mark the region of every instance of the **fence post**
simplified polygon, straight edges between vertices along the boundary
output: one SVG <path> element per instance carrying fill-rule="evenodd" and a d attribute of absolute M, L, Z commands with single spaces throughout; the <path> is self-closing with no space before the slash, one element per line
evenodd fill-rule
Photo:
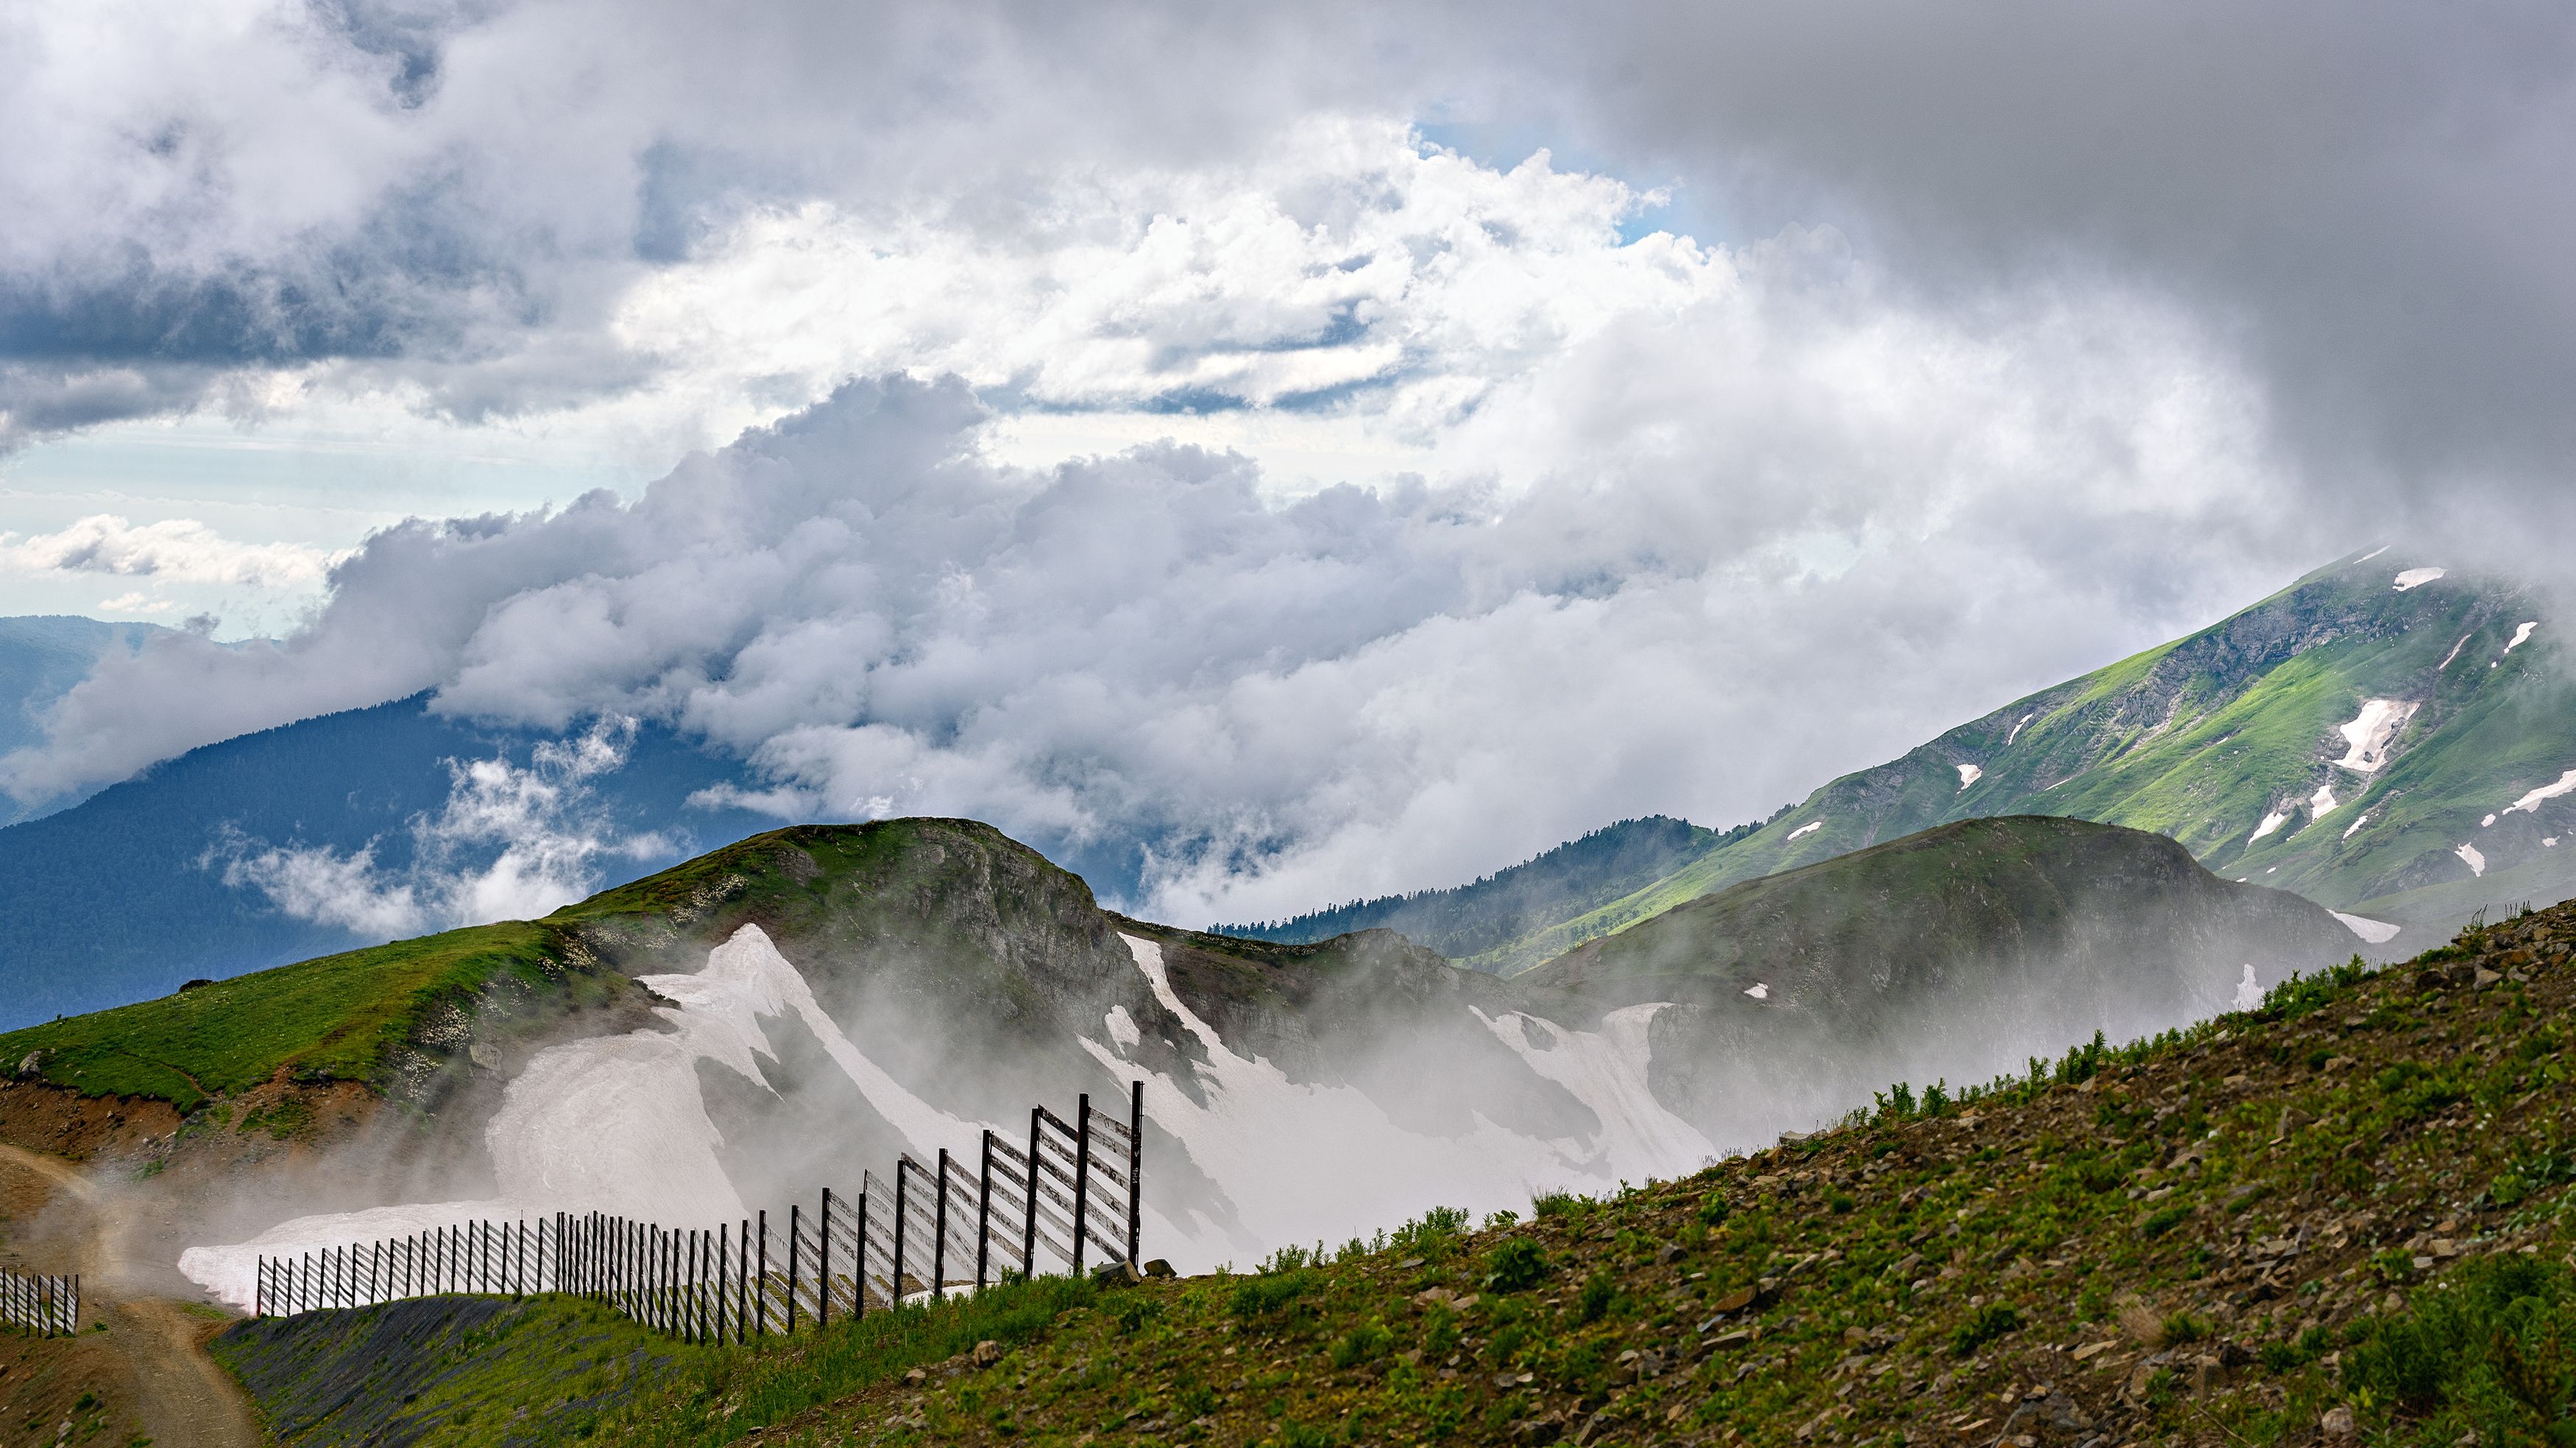
<path fill-rule="evenodd" d="M 942 1147 L 937 1154 L 938 1184 L 935 1214 L 935 1235 L 932 1294 L 935 1300 L 944 1301 L 945 1269 L 945 1255 L 948 1242 L 948 1209 L 950 1192 L 949 1169 L 950 1155 L 947 1148 Z"/>
<path fill-rule="evenodd" d="M 747 1342 L 746 1326 L 750 1321 L 749 1311 L 752 1304 L 751 1285 L 748 1279 L 752 1263 L 749 1219 L 743 1219 L 740 1224 L 740 1245 L 739 1260 L 742 1271 L 737 1280 L 737 1305 L 736 1328 L 738 1342 Z"/>
<path fill-rule="evenodd" d="M 1092 1110 L 1088 1093 L 1079 1095 L 1075 1180 L 1072 1219 L 1072 1270 L 1075 1277 L 1081 1276 L 1086 1243 L 1088 1183 Z"/>
<path fill-rule="evenodd" d="M 976 1285 L 980 1294 L 986 1285 L 989 1265 L 989 1224 L 994 1135 L 987 1127 L 981 1133 L 981 1159 L 977 1221 Z"/>
<path fill-rule="evenodd" d="M 903 1271 L 906 1242 L 905 1238 L 908 1174 L 904 1169 L 904 1158 L 899 1157 L 897 1166 L 896 1195 L 894 1206 L 892 1272 L 890 1278 L 890 1307 L 900 1307 L 903 1294 Z"/>
<path fill-rule="evenodd" d="M 766 1226 L 766 1208 L 758 1210 L 758 1272 L 753 1297 L 755 1311 L 756 1335 L 765 1336 L 767 1325 L 767 1312 L 766 1293 L 768 1282 L 768 1253 L 769 1241 Z"/>
<path fill-rule="evenodd" d="M 818 1237 L 817 1294 L 817 1330 L 828 1326 L 828 1311 L 831 1282 L 829 1263 L 829 1248 L 831 1244 L 831 1213 L 832 1195 L 830 1187 L 824 1187 L 821 1194 L 820 1215 Z"/>
<path fill-rule="evenodd" d="M 1025 1276 L 1033 1279 L 1037 1274 L 1034 1257 L 1040 1172 L 1039 1156 L 1043 1107 L 1032 1107 L 1031 1115 L 1025 1196 L 1026 1219 L 1024 1227 L 1022 1261 Z"/>
<path fill-rule="evenodd" d="M 795 1328 L 801 1247 L 801 1203 L 791 1202 L 790 1229 L 788 1251 L 785 1320 L 785 1334 L 792 1337 Z"/>
<path fill-rule="evenodd" d="M 1129 1150 L 1127 1166 L 1128 1206 L 1127 1260 L 1132 1265 L 1136 1263 L 1140 1241 L 1141 1189 L 1142 1102 L 1144 1082 L 1138 1079 L 1131 1082 L 1131 1111 L 1129 1123 Z"/>
<path fill-rule="evenodd" d="M 863 1172 L 862 1191 L 859 1198 L 854 1251 L 854 1304 L 852 1314 L 854 1319 L 864 1317 L 866 1284 L 865 1264 L 869 1242 L 867 1226 L 870 1195 L 866 1189 L 867 1175 Z"/>

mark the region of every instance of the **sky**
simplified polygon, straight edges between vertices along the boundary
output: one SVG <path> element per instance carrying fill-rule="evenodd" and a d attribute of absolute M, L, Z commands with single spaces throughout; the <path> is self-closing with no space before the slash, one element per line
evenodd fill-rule
<path fill-rule="evenodd" d="M 1132 840 L 1146 855 L 1134 901 L 1180 918 L 1240 918 L 1474 877 L 1614 818 L 1657 811 L 1732 825 L 2009 699 L 2214 620 L 2341 554 L 2395 537 L 2444 539 L 2466 565 L 2541 573 L 2568 530 L 2576 421 L 2576 19 L 2555 5 L 1803 5 L 1094 7 L 325 0 L 151 8 L 29 0 L 0 23 L 0 611 L 159 621 L 178 631 L 65 699 L 47 745 L 0 760 L 0 788 L 39 801 L 238 732 L 429 690 L 440 709 L 578 738 L 605 718 L 662 720 L 747 766 L 740 799 L 788 818 L 969 813 L 1040 841 Z"/>

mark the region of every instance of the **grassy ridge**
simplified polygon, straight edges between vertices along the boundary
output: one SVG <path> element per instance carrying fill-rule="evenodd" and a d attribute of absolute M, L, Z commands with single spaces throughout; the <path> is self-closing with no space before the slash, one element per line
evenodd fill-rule
<path fill-rule="evenodd" d="M 390 1053 L 417 1034 L 432 1012 L 470 999 L 502 976 L 513 976 L 532 989 L 550 988 L 547 962 L 558 947 L 557 933 L 542 925 L 515 922 L 470 928 L 346 953 L 245 975 L 169 996 L 0 1035 L 0 1064 L 15 1066 L 35 1052 L 41 1078 L 92 1095 L 114 1094 L 165 1099 L 187 1112 L 216 1095 L 236 1094 L 283 1071 L 303 1081 L 374 1081 Z"/>

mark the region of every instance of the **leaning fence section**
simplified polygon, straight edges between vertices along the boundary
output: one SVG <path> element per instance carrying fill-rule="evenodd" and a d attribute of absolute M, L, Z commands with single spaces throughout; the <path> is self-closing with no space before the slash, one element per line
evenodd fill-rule
<path fill-rule="evenodd" d="M 0 1325 L 47 1337 L 72 1335 L 79 1330 L 81 1279 L 78 1275 L 24 1274 L 0 1268 Z"/>
<path fill-rule="evenodd" d="M 901 1154 L 890 1179 L 862 1169 L 855 1193 L 824 1186 L 812 1202 L 703 1228 L 678 1228 L 595 1213 L 456 1223 L 401 1237 L 258 1260 L 253 1313 L 264 1317 L 446 1294 L 568 1293 L 592 1299 L 659 1332 L 696 1342 L 745 1342 L 1002 1280 L 1136 1261 L 1141 1207 L 1142 1082 L 1131 1083 L 1125 1118 L 1095 1110 L 1083 1095 L 1071 1121 L 1035 1106 L 1025 1142 L 986 1129 L 971 1156 L 942 1148 L 929 1160 Z"/>

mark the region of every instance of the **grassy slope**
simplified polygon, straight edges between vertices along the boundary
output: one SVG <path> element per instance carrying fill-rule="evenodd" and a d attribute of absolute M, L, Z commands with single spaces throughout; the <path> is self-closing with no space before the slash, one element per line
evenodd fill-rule
<path fill-rule="evenodd" d="M 2428 922 L 2454 922 L 2489 902 L 2561 898 L 2576 889 L 2576 856 L 2535 855 L 2524 869 L 2472 880 L 2449 856 L 2457 842 L 2480 838 L 2483 816 L 2576 763 L 2576 693 L 2561 679 L 2548 626 L 2508 657 L 2501 653 L 2517 621 L 2539 616 L 2525 600 L 2460 579 L 2391 595 L 2383 560 L 2332 564 L 2218 625 L 2005 706 L 1884 765 L 1835 780 L 1759 832 L 1715 846 L 1638 891 L 1474 957 L 1472 963 L 1508 974 L 1741 880 L 1799 867 L 1953 820 L 2008 814 L 2063 814 L 2172 835 L 2215 870 L 2305 894 L 2335 908 Z M 2374 780 L 2325 765 L 2343 745 L 2332 732 L 2370 697 L 2424 698 L 2399 759 Z M 2312 822 L 2303 812 L 2259 843 L 2248 839 L 2265 814 L 2331 780 L 2341 807 Z M 2373 822 L 2347 839 L 2342 832 L 2362 812 Z M 1958 764 L 1985 771 L 1961 789 Z M 2467 636 L 2451 669 L 2437 666 Z M 2311 633 L 2327 640 L 2287 652 Z"/>
<path fill-rule="evenodd" d="M 527 923 L 507 923 L 448 932 L 257 972 L 158 999 L 0 1034 L 0 1062 L 16 1065 L 40 1050 L 38 1075 L 90 1095 L 112 1094 L 167 1099 L 187 1112 L 213 1096 L 236 1093 L 284 1071 L 306 1080 L 374 1081 L 388 1053 L 410 1038 L 439 1006 L 468 999 L 505 973 L 538 988 L 552 984 L 543 962 L 560 947 L 553 931 Z"/>
<path fill-rule="evenodd" d="M 1935 961 L 1963 971 L 1993 968 L 2026 954 L 2076 950 L 2079 938 L 2218 926 L 2248 949 L 2267 945 L 2293 962 L 2327 962 L 2343 956 L 2353 941 L 2348 932 L 2306 901 L 2212 878 L 2173 842 L 2148 833 L 2049 816 L 2009 816 L 1955 822 L 1800 868 L 1741 881 L 1569 952 L 1522 977 L 1526 983 L 1611 982 L 1631 977 L 1706 977 L 1730 993 L 1765 978 L 1777 986 L 1821 966 L 1827 979 L 1863 966 L 1910 976 Z M 2111 891 L 2122 912 L 2112 916 L 2098 890 Z"/>
<path fill-rule="evenodd" d="M 2091 1048 L 1937 1107 L 1905 1096 L 1826 1134 L 1596 1202 L 1550 1197 L 1530 1223 L 1430 1221 L 1328 1254 L 1287 1254 L 1258 1273 L 1151 1284 L 1104 1294 L 1061 1281 L 975 1304 L 874 1319 L 890 1349 L 826 1336 L 674 1359 L 613 1413 L 534 1437 L 645 1444 L 1346 1444 L 1414 1442 L 1823 1443 L 2176 1442 L 2307 1443 L 2337 1407 L 2371 1443 L 2538 1442 L 2576 1406 L 2576 1283 L 2562 1263 L 2576 1239 L 2576 1113 L 2559 1023 L 2576 1003 L 2576 906 L 2477 931 L 2416 963 L 2373 974 L 2357 966 L 2277 990 L 2266 1006 L 2130 1048 Z M 984 1337 L 1007 1344 L 997 1366 L 978 1370 L 961 1349 Z"/>

